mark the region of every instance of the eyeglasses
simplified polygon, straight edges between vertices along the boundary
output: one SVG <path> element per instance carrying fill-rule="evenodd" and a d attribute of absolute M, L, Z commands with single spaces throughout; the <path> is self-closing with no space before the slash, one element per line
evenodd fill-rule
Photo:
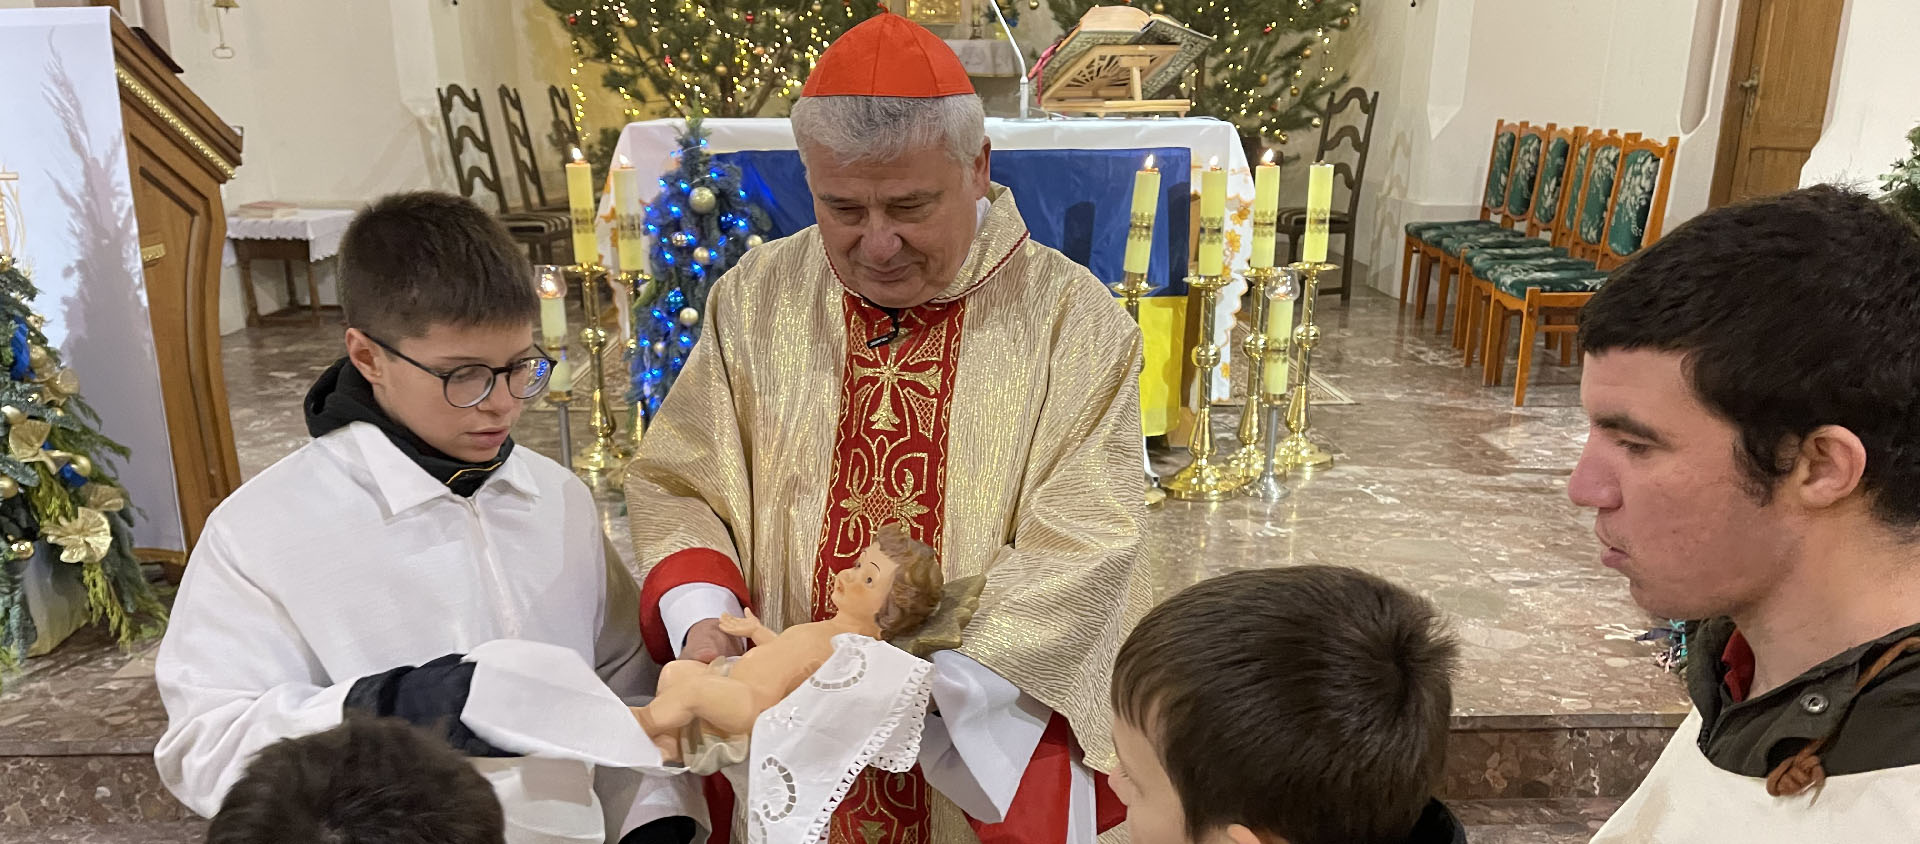
<path fill-rule="evenodd" d="M 529 399 L 538 395 L 545 387 L 555 362 L 541 350 L 541 356 L 518 359 L 502 367 L 493 367 L 482 364 L 466 364 L 444 372 L 431 368 L 409 357 L 391 345 L 368 334 L 368 339 L 386 351 L 442 381 L 444 399 L 455 408 L 469 408 L 479 405 L 490 395 L 500 375 L 505 375 L 509 394 L 518 399 Z"/>

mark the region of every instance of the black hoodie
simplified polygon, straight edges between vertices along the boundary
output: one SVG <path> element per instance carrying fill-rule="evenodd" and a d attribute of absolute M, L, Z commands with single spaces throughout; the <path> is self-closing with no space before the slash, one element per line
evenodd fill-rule
<path fill-rule="evenodd" d="M 376 402 L 370 383 L 348 359 L 342 358 L 324 372 L 309 391 L 304 403 L 307 424 L 310 435 L 317 438 L 357 421 L 370 423 L 379 428 L 399 450 L 426 472 L 459 496 L 471 497 L 509 456 L 515 444 L 509 437 L 492 460 L 480 464 L 458 460 L 430 446 L 408 429 L 391 418 Z"/>

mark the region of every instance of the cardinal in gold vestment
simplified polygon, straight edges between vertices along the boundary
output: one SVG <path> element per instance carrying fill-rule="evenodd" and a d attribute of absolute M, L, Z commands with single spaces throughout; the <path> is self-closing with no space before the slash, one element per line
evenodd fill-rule
<path fill-rule="evenodd" d="M 1091 272 L 1030 239 L 1010 191 L 990 182 L 981 105 L 951 49 L 919 26 L 885 12 L 851 30 L 822 55 L 792 119 L 819 224 L 750 252 L 709 291 L 704 332 L 629 468 L 626 490 L 637 558 L 643 570 L 642 630 L 655 659 L 710 659 L 739 652 L 740 643 L 718 632 L 716 617 L 750 607 L 775 628 L 828 617 L 829 577 L 851 565 L 877 526 L 895 521 L 938 551 L 948 579 L 985 574 L 980 606 L 959 649 L 934 654 L 934 700 L 918 769 L 900 776 L 870 769 L 856 781 L 829 828 L 835 844 L 1089 841 L 1125 816 L 1101 774 L 1112 766 L 1107 684 L 1116 648 L 1150 601 L 1139 550 L 1143 500 L 1138 477 L 1140 332 Z M 717 833 L 732 814 L 721 795 L 711 807 Z"/>

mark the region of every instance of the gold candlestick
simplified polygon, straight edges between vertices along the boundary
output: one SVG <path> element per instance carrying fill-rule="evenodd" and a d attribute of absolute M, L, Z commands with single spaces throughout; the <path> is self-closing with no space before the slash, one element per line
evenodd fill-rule
<path fill-rule="evenodd" d="M 1300 286 L 1301 308 L 1300 320 L 1294 331 L 1293 346 L 1298 358 L 1298 380 L 1293 389 L 1287 415 L 1287 422 L 1291 433 L 1280 446 L 1281 459 L 1289 470 L 1297 468 L 1310 470 L 1328 467 L 1334 462 L 1331 456 L 1310 441 L 1310 398 L 1311 352 L 1321 335 L 1313 319 L 1313 304 L 1318 294 L 1318 275 L 1337 266 L 1326 262 L 1303 262 L 1290 265 L 1302 279 Z"/>
<path fill-rule="evenodd" d="M 1229 277 L 1223 274 L 1210 276 L 1189 276 L 1188 285 L 1200 293 L 1198 300 L 1201 309 L 1200 334 L 1192 353 L 1197 372 L 1199 405 L 1190 442 L 1191 462 L 1164 485 L 1168 495 L 1181 500 L 1219 501 L 1232 496 L 1243 481 L 1222 461 L 1215 460 L 1211 425 L 1212 379 L 1220 358 L 1220 350 L 1214 341 L 1218 292 L 1227 284 Z M 1202 238 L 1206 237 L 1208 231 L 1203 227 Z"/>
<path fill-rule="evenodd" d="M 1252 301 L 1250 329 L 1242 346 L 1246 371 L 1246 399 L 1238 430 L 1239 448 L 1228 461 L 1229 468 L 1246 483 L 1252 482 L 1263 470 L 1265 463 L 1261 429 L 1263 413 L 1262 400 L 1265 362 L 1269 340 L 1266 336 L 1267 313 L 1270 307 L 1268 293 L 1270 286 L 1279 284 L 1279 269 L 1272 267 L 1251 267 L 1247 273 Z"/>
<path fill-rule="evenodd" d="M 1127 311 L 1138 325 L 1140 317 L 1139 313 L 1140 301 L 1146 293 L 1151 292 L 1144 273 L 1124 273 L 1124 281 L 1110 285 L 1110 289 L 1122 298 Z"/>
<path fill-rule="evenodd" d="M 607 345 L 607 333 L 601 326 L 601 298 L 599 286 L 607 274 L 607 269 L 597 264 L 581 264 L 572 267 L 580 277 L 586 322 L 581 334 L 582 344 L 589 357 L 592 382 L 590 396 L 590 426 L 594 435 L 593 441 L 575 460 L 576 470 L 584 475 L 591 486 L 620 473 L 631 453 L 615 437 L 618 427 L 606 393 L 604 355 Z"/>

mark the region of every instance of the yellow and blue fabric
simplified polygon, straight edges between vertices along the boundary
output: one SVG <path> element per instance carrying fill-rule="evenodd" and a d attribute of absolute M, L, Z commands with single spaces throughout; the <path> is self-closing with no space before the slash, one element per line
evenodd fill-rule
<path fill-rule="evenodd" d="M 1151 291 L 1141 303 L 1140 320 L 1144 342 L 1144 367 L 1140 383 L 1143 430 L 1148 435 L 1166 434 L 1177 423 L 1185 336 L 1191 181 L 1191 152 L 1186 146 L 1130 149 L 1033 149 L 995 150 L 991 164 L 991 180 L 1010 189 L 1034 241 L 1059 250 L 1109 284 L 1122 280 L 1125 245 L 1129 230 L 1133 180 L 1141 162 L 1151 153 L 1163 177 L 1147 279 Z M 771 218 L 770 240 L 799 232 L 816 223 L 813 202 L 797 150 L 746 151 L 715 154 L 714 159 L 739 167 L 742 188 Z"/>

